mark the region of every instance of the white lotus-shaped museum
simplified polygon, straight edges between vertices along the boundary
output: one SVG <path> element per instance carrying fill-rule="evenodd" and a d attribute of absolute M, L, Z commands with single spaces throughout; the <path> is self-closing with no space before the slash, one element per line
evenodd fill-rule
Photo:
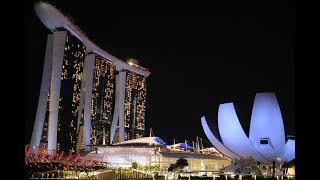
<path fill-rule="evenodd" d="M 218 111 L 218 127 L 222 142 L 219 141 L 212 133 L 206 121 L 205 117 L 201 118 L 202 126 L 206 135 L 212 144 L 222 153 L 231 158 L 239 160 L 242 156 L 249 156 L 262 163 L 269 164 L 275 161 L 279 161 L 280 159 L 281 164 L 291 161 L 295 158 L 295 140 L 289 138 L 286 142 L 283 120 L 278 102 L 274 93 L 257 93 L 255 97 L 251 118 L 249 134 L 249 139 L 246 135 L 239 121 L 233 103 L 220 104 Z"/>

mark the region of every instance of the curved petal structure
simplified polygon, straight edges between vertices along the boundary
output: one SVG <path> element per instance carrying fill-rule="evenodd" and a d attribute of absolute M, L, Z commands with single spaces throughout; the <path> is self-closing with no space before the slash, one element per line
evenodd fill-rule
<path fill-rule="evenodd" d="M 288 162 L 294 159 L 295 157 L 295 140 L 289 139 L 285 145 L 284 148 L 283 154 L 281 155 L 282 163 L 286 162 L 284 161 Z"/>
<path fill-rule="evenodd" d="M 220 104 L 218 112 L 218 127 L 223 144 L 216 138 L 210 130 L 204 117 L 201 118 L 202 127 L 206 135 L 212 144 L 222 153 L 232 158 L 239 159 L 243 156 L 250 156 L 262 163 L 269 164 L 281 158 L 281 164 L 291 161 L 295 158 L 295 140 L 289 139 L 285 145 L 285 136 L 283 120 L 278 102 L 274 93 L 257 93 L 254 102 L 250 125 L 249 138 L 245 134 L 236 113 L 233 103 Z"/>
<path fill-rule="evenodd" d="M 284 148 L 285 142 L 285 138 L 284 127 L 281 113 L 280 108 L 274 93 L 257 93 L 254 101 L 251 119 L 250 126 L 249 138 L 252 143 L 259 153 L 270 161 L 273 161 L 281 155 Z"/>
<path fill-rule="evenodd" d="M 239 156 L 235 154 L 227 148 L 214 136 L 209 127 L 206 121 L 205 117 L 201 117 L 201 120 L 202 126 L 206 135 L 211 143 L 212 143 L 214 147 L 220 151 L 222 153 L 231 158 L 238 159 L 239 161 L 240 157 Z"/>
<path fill-rule="evenodd" d="M 222 140 L 224 145 L 229 149 L 232 149 L 234 153 L 238 154 L 240 156 L 251 156 L 255 158 L 257 160 L 264 163 L 270 163 L 270 162 L 260 155 L 251 143 L 243 130 L 236 113 L 233 103 L 226 103 L 224 104 L 220 104 L 218 111 L 218 126 L 220 134 Z"/>

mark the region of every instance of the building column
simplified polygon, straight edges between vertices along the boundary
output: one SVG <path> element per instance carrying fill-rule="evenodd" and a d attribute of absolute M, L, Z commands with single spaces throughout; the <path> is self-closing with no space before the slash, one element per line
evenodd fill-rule
<path fill-rule="evenodd" d="M 53 32 L 53 53 L 52 58 L 53 56 L 52 69 L 51 88 L 51 92 L 49 108 L 50 113 L 49 114 L 48 138 L 48 152 L 51 154 L 52 150 L 56 150 L 57 144 L 57 133 L 58 123 L 59 103 L 60 93 L 62 68 L 64 56 L 64 51 L 66 39 L 67 31 L 55 31 L 57 32 Z"/>
<path fill-rule="evenodd" d="M 116 88 L 114 112 L 113 120 L 111 125 L 110 134 L 110 144 L 113 142 L 116 129 L 119 120 L 119 140 L 120 142 L 124 141 L 125 134 L 124 127 L 125 99 L 126 78 L 126 70 L 122 69 L 123 70 L 120 70 L 118 75 L 116 75 Z"/>
<path fill-rule="evenodd" d="M 84 74 L 83 79 L 85 83 L 84 90 L 85 98 L 84 96 L 85 101 L 84 106 L 84 146 L 85 146 L 84 150 L 86 151 L 90 151 L 92 149 L 90 148 L 91 142 L 90 143 L 91 135 L 91 117 L 92 97 L 92 92 L 93 82 L 94 68 L 95 58 L 95 54 L 90 54 L 85 57 L 84 66 Z"/>
<path fill-rule="evenodd" d="M 47 38 L 45 57 L 43 68 L 41 85 L 36 115 L 32 134 L 30 145 L 33 146 L 39 147 L 41 139 L 45 117 L 47 105 L 49 89 L 50 87 L 50 81 L 52 69 L 52 65 L 53 41 L 53 35 L 49 34 Z M 30 149 L 33 150 L 33 148 Z"/>

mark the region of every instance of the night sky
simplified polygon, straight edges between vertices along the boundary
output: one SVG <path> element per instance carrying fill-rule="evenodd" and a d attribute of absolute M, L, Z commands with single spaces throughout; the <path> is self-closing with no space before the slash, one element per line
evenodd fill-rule
<path fill-rule="evenodd" d="M 110 4 L 106 1 L 67 1 L 51 1 L 63 12 L 71 15 L 75 20 L 77 26 L 84 31 L 91 40 L 103 49 L 120 59 L 133 58 L 138 59 L 140 65 L 149 69 L 151 73 L 147 81 L 147 106 L 146 115 L 147 135 L 151 126 L 155 136 L 159 136 L 171 145 L 173 137 L 178 142 L 186 140 L 191 142 L 198 136 L 209 142 L 202 129 L 200 119 L 203 115 L 212 122 L 217 122 L 217 112 L 219 103 L 234 102 L 238 116 L 245 130 L 248 131 L 254 97 L 256 92 L 275 92 L 279 102 L 285 125 L 286 134 L 295 135 L 294 65 L 295 57 L 295 8 L 291 1 L 283 1 L 276 3 L 270 3 L 266 1 L 253 4 L 238 2 L 234 4 L 211 2 L 211 4 L 195 4 L 190 1 L 186 1 L 182 4 L 167 2 L 156 2 L 145 4 L 126 4 L 122 1 Z M 24 48 L 25 52 L 24 76 L 25 94 L 24 114 L 25 122 L 25 145 L 30 142 L 37 105 L 41 80 L 47 34 L 51 32 L 40 22 L 33 9 L 33 3 L 26 3 L 24 22 L 25 44 Z"/>

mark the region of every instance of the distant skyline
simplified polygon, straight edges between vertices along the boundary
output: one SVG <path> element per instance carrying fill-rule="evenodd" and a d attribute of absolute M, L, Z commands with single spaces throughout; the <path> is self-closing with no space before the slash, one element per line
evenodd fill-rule
<path fill-rule="evenodd" d="M 193 141 L 199 136 L 208 142 L 201 125 L 200 118 L 205 115 L 208 120 L 217 123 L 217 112 L 219 104 L 233 101 L 240 120 L 245 130 L 248 130 L 254 97 L 256 92 L 275 92 L 280 105 L 287 135 L 295 135 L 294 65 L 295 53 L 295 10 L 291 1 L 278 2 L 276 5 L 271 3 L 247 4 L 243 2 L 237 4 L 215 3 L 205 8 L 195 7 L 187 3 L 176 13 L 176 4 L 166 4 L 145 9 L 141 7 L 133 8 L 129 5 L 118 5 L 107 7 L 100 2 L 92 3 L 77 1 L 58 1 L 53 3 L 57 8 L 73 17 L 78 25 L 95 44 L 120 59 L 134 58 L 139 60 L 139 64 L 149 69 L 151 73 L 147 81 L 147 109 L 146 113 L 147 135 L 151 126 L 155 136 L 159 136 L 169 144 L 175 138 L 176 142 Z M 36 112 L 44 58 L 47 34 L 51 32 L 41 23 L 34 11 L 31 1 L 26 7 L 24 28 L 25 38 L 25 72 L 24 76 L 25 90 L 25 144 L 29 143 Z"/>

